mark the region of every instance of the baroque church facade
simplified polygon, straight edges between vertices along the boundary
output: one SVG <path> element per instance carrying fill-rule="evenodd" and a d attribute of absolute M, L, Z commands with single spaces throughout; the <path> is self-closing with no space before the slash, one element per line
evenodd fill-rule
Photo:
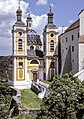
<path fill-rule="evenodd" d="M 27 17 L 26 24 L 22 21 L 22 11 L 20 8 L 20 4 L 16 13 L 17 19 L 15 23 L 12 28 L 12 36 L 13 54 L 13 83 L 14 87 L 19 89 L 30 88 L 31 86 L 32 81 L 43 80 L 48 80 L 48 79 L 52 80 L 53 77 L 57 74 L 58 74 L 58 35 L 56 26 L 53 22 L 53 15 L 54 15 L 51 10 L 51 6 L 48 15 L 47 13 L 48 18 L 48 22 L 44 29 L 43 30 L 43 43 L 42 45 L 41 39 L 40 37 L 35 30 L 32 29 L 32 23 L 33 21 L 31 15 L 30 17 L 30 13 Z M 41 50 L 42 48 L 42 46 L 43 44 L 43 50 Z"/>

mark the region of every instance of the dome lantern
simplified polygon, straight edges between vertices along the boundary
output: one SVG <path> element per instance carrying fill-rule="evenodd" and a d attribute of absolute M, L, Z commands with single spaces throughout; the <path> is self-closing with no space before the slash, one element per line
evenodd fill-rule
<path fill-rule="evenodd" d="M 32 29 L 32 17 L 30 16 L 30 12 L 27 17 L 26 23 L 27 25 L 27 29 L 29 29 L 27 30 Z"/>

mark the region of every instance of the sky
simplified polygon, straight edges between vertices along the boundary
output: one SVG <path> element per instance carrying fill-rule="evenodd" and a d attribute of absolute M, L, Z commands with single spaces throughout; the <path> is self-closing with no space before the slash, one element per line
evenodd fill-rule
<path fill-rule="evenodd" d="M 80 17 L 78 15 L 81 10 L 84 9 L 84 0 L 20 0 L 20 8 L 21 6 L 22 12 L 22 19 L 25 23 L 28 13 L 30 12 L 33 20 L 33 28 L 41 37 L 42 39 L 42 33 L 43 29 L 47 23 L 47 12 L 48 14 L 50 7 L 49 9 L 50 4 L 52 7 L 52 11 L 54 14 L 54 23 L 57 27 L 58 28 L 58 32 L 61 33 L 62 29 L 62 25 L 63 26 L 66 28 Z M 16 11 L 18 8 L 18 2 L 19 0 L 0 0 L 0 56 L 8 55 L 12 55 L 12 36 L 11 32 L 13 24 L 16 22 Z"/>

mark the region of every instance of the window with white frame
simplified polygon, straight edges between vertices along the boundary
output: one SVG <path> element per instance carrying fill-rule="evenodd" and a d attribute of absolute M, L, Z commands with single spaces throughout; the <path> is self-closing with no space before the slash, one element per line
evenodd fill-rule
<path fill-rule="evenodd" d="M 19 39 L 18 42 L 18 49 L 21 50 L 22 48 L 22 39 Z"/>
<path fill-rule="evenodd" d="M 32 64 L 39 64 L 37 60 L 33 60 L 29 63 Z"/>
<path fill-rule="evenodd" d="M 53 52 L 54 50 L 54 41 L 52 39 L 50 42 L 50 51 Z"/>
<path fill-rule="evenodd" d="M 29 23 L 29 27 L 31 27 L 31 23 Z"/>
<path fill-rule="evenodd" d="M 23 35 L 22 34 L 22 32 L 18 32 L 19 36 Z"/>
<path fill-rule="evenodd" d="M 50 68 L 55 68 L 55 62 L 53 61 L 51 61 Z"/>
<path fill-rule="evenodd" d="M 23 62 L 19 62 L 19 67 L 23 67 Z"/>

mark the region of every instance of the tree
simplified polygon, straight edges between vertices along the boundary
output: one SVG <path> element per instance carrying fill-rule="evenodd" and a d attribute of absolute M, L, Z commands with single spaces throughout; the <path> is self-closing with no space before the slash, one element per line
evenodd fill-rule
<path fill-rule="evenodd" d="M 11 91 L 10 87 L 8 83 L 7 73 L 8 65 L 8 59 L 7 59 L 4 57 L 0 57 L 0 119 L 8 118 L 9 113 L 9 109 L 11 98 Z"/>
<path fill-rule="evenodd" d="M 83 119 L 84 117 L 84 82 L 82 82 L 76 77 L 74 77 L 72 73 L 71 73 L 63 75 L 60 79 L 60 76 L 53 78 L 53 81 L 51 83 L 49 90 L 50 90 L 50 94 L 49 97 L 43 100 L 40 112 L 38 114 L 37 119 Z"/>

